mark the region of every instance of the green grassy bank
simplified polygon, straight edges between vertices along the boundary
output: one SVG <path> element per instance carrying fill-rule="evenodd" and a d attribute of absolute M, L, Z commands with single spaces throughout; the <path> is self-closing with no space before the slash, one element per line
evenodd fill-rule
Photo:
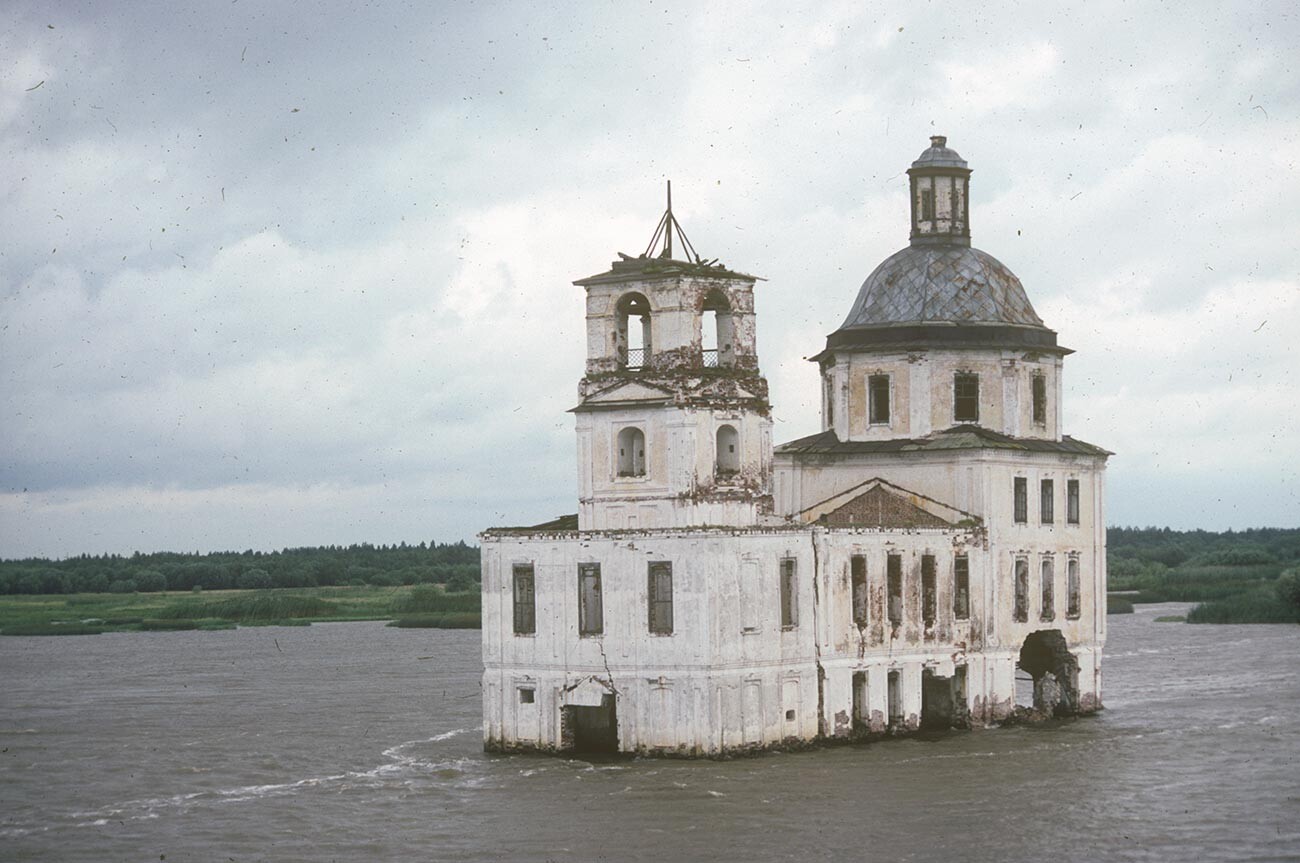
<path fill-rule="evenodd" d="M 237 625 L 303 625 L 326 621 L 388 620 L 411 621 L 397 625 L 448 628 L 478 628 L 480 599 L 478 591 L 448 592 L 433 584 L 407 587 L 351 586 L 248 590 L 224 590 L 213 596 L 204 592 L 96 593 L 0 596 L 0 635 L 85 635 L 116 631 L 163 631 L 230 628 Z"/>

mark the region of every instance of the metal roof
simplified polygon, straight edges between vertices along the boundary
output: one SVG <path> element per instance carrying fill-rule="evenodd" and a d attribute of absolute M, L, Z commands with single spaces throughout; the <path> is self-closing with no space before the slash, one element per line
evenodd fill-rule
<path fill-rule="evenodd" d="M 903 438 L 867 441 L 841 441 L 829 430 L 782 444 L 776 448 L 775 453 L 801 455 L 840 455 L 917 452 L 988 449 L 1069 454 L 1106 457 L 1114 453 L 1099 447 L 1064 435 L 1061 441 L 1032 438 L 1016 438 L 975 425 L 963 424 L 943 430 L 922 438 Z"/>

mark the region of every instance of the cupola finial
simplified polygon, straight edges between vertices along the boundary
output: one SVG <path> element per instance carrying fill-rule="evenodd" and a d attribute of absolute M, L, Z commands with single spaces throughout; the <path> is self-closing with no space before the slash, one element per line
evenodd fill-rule
<path fill-rule="evenodd" d="M 648 258 L 662 240 L 662 247 L 656 256 L 665 259 L 673 259 L 673 238 L 675 233 L 681 243 L 682 249 L 690 256 L 685 259 L 695 263 L 703 263 L 688 239 L 672 211 L 671 180 L 667 180 L 667 207 L 657 226 L 650 242 L 641 257 Z"/>

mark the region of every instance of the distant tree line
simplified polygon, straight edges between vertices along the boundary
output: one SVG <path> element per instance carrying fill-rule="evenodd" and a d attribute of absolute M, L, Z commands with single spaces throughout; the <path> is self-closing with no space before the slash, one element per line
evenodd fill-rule
<path fill-rule="evenodd" d="M 60 560 L 41 559 L 0 560 L 0 594 L 50 594 L 282 588 L 352 585 L 390 586 L 440 583 L 450 592 L 478 589 L 480 548 L 460 542 L 447 544 L 422 542 L 417 545 L 400 544 L 391 546 L 366 544 L 287 549 L 273 552 L 157 553 L 122 555 L 83 555 Z"/>

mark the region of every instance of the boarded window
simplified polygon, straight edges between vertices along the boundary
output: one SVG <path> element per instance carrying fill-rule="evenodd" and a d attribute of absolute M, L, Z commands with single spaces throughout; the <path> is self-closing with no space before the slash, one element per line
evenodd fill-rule
<path fill-rule="evenodd" d="M 864 628 L 868 622 L 868 594 L 866 564 L 866 557 L 859 555 L 853 555 L 850 560 L 853 621 L 857 627 Z"/>
<path fill-rule="evenodd" d="M 979 379 L 977 374 L 967 373 L 957 373 L 954 377 L 954 391 L 953 412 L 954 422 L 979 422 Z"/>
<path fill-rule="evenodd" d="M 1027 523 L 1027 479 L 1024 477 L 1014 477 L 1014 519 L 1016 523 Z"/>
<path fill-rule="evenodd" d="M 780 599 L 781 627 L 786 628 L 794 628 L 798 622 L 796 571 L 796 560 L 787 558 L 780 561 Z"/>
<path fill-rule="evenodd" d="M 1031 379 L 1032 385 L 1032 406 L 1033 422 L 1038 425 L 1046 425 L 1047 419 L 1047 402 L 1046 381 L 1044 375 L 1033 375 Z"/>
<path fill-rule="evenodd" d="M 868 381 L 869 423 L 874 424 L 888 424 L 890 420 L 890 375 L 870 375 Z"/>
<path fill-rule="evenodd" d="M 1028 561 L 1024 559 L 1016 559 L 1014 566 L 1014 578 L 1015 596 L 1013 616 L 1016 621 L 1025 622 L 1028 618 Z"/>
<path fill-rule="evenodd" d="M 1041 619 L 1045 621 L 1051 620 L 1055 617 L 1054 606 L 1054 563 L 1051 557 L 1042 559 L 1040 568 L 1041 586 Z"/>
<path fill-rule="evenodd" d="M 901 555 L 890 554 L 887 558 L 888 615 L 891 626 L 896 627 L 902 624 L 903 615 L 902 559 Z"/>
<path fill-rule="evenodd" d="M 1067 523 L 1072 524 L 1079 524 L 1080 518 L 1079 480 L 1075 479 L 1071 479 L 1067 481 Z"/>
<path fill-rule="evenodd" d="M 937 610 L 936 560 L 934 555 L 925 554 L 921 559 L 922 600 L 922 616 L 924 625 L 928 628 L 933 626 L 936 620 Z"/>
<path fill-rule="evenodd" d="M 1067 618 L 1078 618 L 1081 613 L 1079 562 L 1077 558 L 1071 558 L 1067 564 Z"/>
<path fill-rule="evenodd" d="M 673 633 L 673 601 L 672 566 L 670 562 L 651 562 L 648 568 L 648 625 L 650 634 L 669 635 Z"/>
<path fill-rule="evenodd" d="M 513 568 L 513 615 L 514 633 L 519 634 L 535 634 L 535 580 L 533 564 L 516 564 Z"/>
<path fill-rule="evenodd" d="M 579 635 L 597 635 L 603 633 L 603 612 L 600 565 L 594 564 L 579 564 Z"/>
<path fill-rule="evenodd" d="M 644 476 L 646 472 L 645 443 L 644 433 L 639 429 L 632 427 L 622 429 L 619 433 L 617 439 L 618 457 L 618 476 L 623 477 Z"/>
<path fill-rule="evenodd" d="M 954 560 L 954 577 L 953 610 L 954 618 L 963 620 L 969 618 L 969 563 L 967 555 L 957 555 Z"/>
<path fill-rule="evenodd" d="M 1041 523 L 1046 524 L 1050 524 L 1054 522 L 1054 482 L 1050 479 L 1042 479 L 1040 485 L 1040 509 Z"/>

